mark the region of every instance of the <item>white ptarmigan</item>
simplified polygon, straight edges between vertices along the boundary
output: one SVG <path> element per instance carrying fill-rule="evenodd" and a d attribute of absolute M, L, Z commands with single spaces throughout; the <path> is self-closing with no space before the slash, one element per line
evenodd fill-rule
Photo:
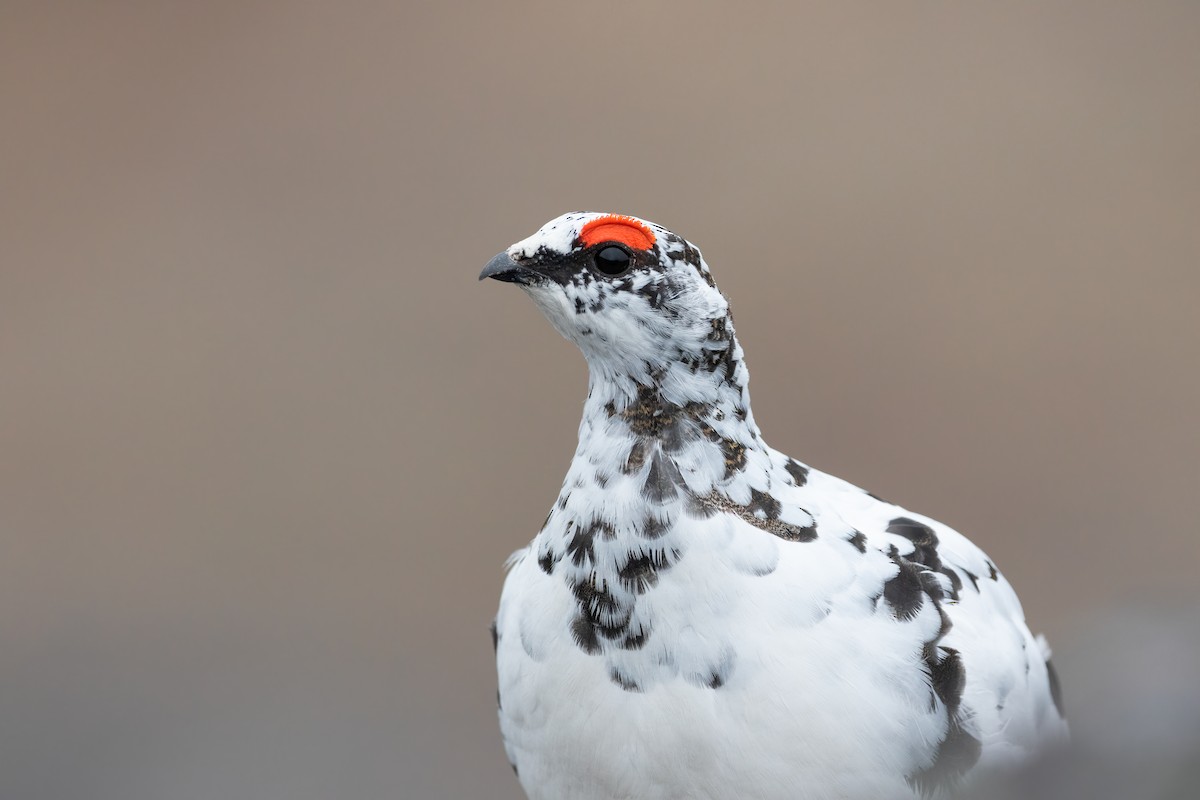
<path fill-rule="evenodd" d="M 491 260 L 480 275 L 520 285 L 559 332 L 584 352 L 590 375 L 577 449 L 556 503 L 532 543 L 512 557 L 494 627 L 502 731 L 508 757 L 532 800 L 832 799 L 943 796 L 985 766 L 1013 763 L 1066 736 L 1057 683 L 1044 642 L 1030 633 L 1014 591 L 983 552 L 958 532 L 774 451 L 764 442 L 750 410 L 746 369 L 728 308 L 696 246 L 660 226 L 629 216 L 576 212 L 557 218 Z"/>

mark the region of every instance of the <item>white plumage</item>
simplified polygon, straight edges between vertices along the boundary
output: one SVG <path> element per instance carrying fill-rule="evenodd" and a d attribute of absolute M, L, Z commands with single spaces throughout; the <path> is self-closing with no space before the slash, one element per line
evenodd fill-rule
<path fill-rule="evenodd" d="M 897 798 L 944 794 L 989 765 L 1010 764 L 1067 735 L 1048 651 L 1027 629 L 1016 594 L 981 550 L 954 530 L 795 461 L 765 445 L 750 411 L 747 374 L 727 306 L 698 250 L 674 233 L 637 218 L 579 212 L 558 218 L 492 260 L 481 275 L 520 284 L 561 334 L 577 344 L 588 359 L 590 379 L 577 450 L 558 499 L 533 543 L 513 556 L 495 624 L 501 726 L 507 751 L 526 793 L 535 800 L 710 798 Z"/>

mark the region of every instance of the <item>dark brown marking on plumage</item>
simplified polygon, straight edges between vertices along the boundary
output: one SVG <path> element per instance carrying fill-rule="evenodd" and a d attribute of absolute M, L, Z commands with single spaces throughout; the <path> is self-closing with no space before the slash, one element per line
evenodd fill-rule
<path fill-rule="evenodd" d="M 538 556 L 538 566 L 548 575 L 552 575 L 556 559 L 553 549 L 548 548 L 546 552 Z"/>
<path fill-rule="evenodd" d="M 940 572 L 949 579 L 951 586 L 949 593 L 950 598 L 955 601 L 959 600 L 963 584 L 961 579 L 955 570 L 949 567 L 944 567 Z"/>
<path fill-rule="evenodd" d="M 937 601 L 945 599 L 946 595 L 943 586 L 934 573 L 925 568 L 921 568 L 918 564 L 918 570 L 921 586 L 924 592 Z"/>
<path fill-rule="evenodd" d="M 659 582 L 659 572 L 670 569 L 679 559 L 679 550 L 672 548 L 661 548 L 639 549 L 629 552 L 624 565 L 618 572 L 618 577 L 624 588 L 632 593 L 639 595 L 643 594 Z"/>
<path fill-rule="evenodd" d="M 937 600 L 932 600 L 934 607 L 939 615 L 939 629 L 933 636 L 922 644 L 921 653 L 921 658 L 928 674 L 932 675 L 935 667 L 942 661 L 941 648 L 938 643 L 954 627 L 952 622 L 942 606 Z"/>
<path fill-rule="evenodd" d="M 663 451 L 670 454 L 680 453 L 690 442 L 694 436 L 689 424 L 676 420 L 672 424 L 665 426 L 659 437 Z"/>
<path fill-rule="evenodd" d="M 963 584 L 961 578 L 954 569 L 944 565 L 938 553 L 939 540 L 936 534 L 930 526 L 906 517 L 897 517 L 890 521 L 887 532 L 902 536 L 913 543 L 914 551 L 906 556 L 908 560 L 921 565 L 933 572 L 943 575 L 949 582 L 951 588 L 947 591 L 939 585 L 936 591 L 929 591 L 939 599 L 945 594 L 955 601 L 959 600 Z"/>
<path fill-rule="evenodd" d="M 702 259 L 699 250 L 689 243 L 684 242 L 684 249 L 682 254 L 682 258 L 685 263 L 693 267 L 706 283 L 712 288 L 717 288 L 714 278 L 711 275 L 703 266 Z"/>
<path fill-rule="evenodd" d="M 926 564 L 910 560 L 912 556 L 936 560 L 936 536 L 902 524 L 895 527 L 905 530 L 900 534 L 914 541 L 916 548 L 910 557 L 901 556 L 895 545 L 889 548 L 889 556 L 898 566 L 898 575 L 884 584 L 884 594 L 898 620 L 912 619 L 922 608 L 927 597 L 939 615 L 938 631 L 922 645 L 920 655 L 930 685 L 930 710 L 936 709 L 939 701 L 945 709 L 947 717 L 947 733 L 940 743 L 930 766 L 909 776 L 908 783 L 925 795 L 931 795 L 946 787 L 953 787 L 978 759 L 981 748 L 980 741 L 963 729 L 962 698 L 966 683 L 966 670 L 957 649 L 938 645 L 954 625 L 940 602 L 947 594 L 937 576 L 944 575 L 952 582 L 951 596 L 956 597 L 962 581 L 948 568 L 935 573 Z"/>
<path fill-rule="evenodd" d="M 639 385 L 635 398 L 621 411 L 617 412 L 613 404 L 609 403 L 610 415 L 619 415 L 625 422 L 633 434 L 641 440 L 658 440 L 667 452 L 679 452 L 694 436 L 694 425 L 705 416 L 709 408 L 702 403 L 690 402 L 681 406 L 664 401 L 655 386 Z M 651 371 L 651 378 L 657 380 L 662 376 L 657 376 Z"/>
<path fill-rule="evenodd" d="M 685 510 L 688 515 L 696 518 L 705 519 L 710 518 L 718 512 L 718 507 L 711 502 L 711 495 L 697 495 L 689 492 L 687 496 L 687 501 L 685 506 Z"/>
<path fill-rule="evenodd" d="M 957 714 L 966 680 L 966 673 L 959 652 L 954 648 L 940 647 L 943 657 L 929 666 L 931 684 L 935 693 L 950 714 Z"/>
<path fill-rule="evenodd" d="M 670 319 L 677 319 L 681 315 L 678 307 L 673 301 L 680 297 L 685 290 L 676 276 L 669 273 L 655 275 L 651 272 L 653 279 L 632 290 L 632 294 L 643 297 L 651 308 Z"/>
<path fill-rule="evenodd" d="M 866 553 L 866 547 L 867 537 L 860 531 L 856 530 L 848 541 L 861 553 Z"/>
<path fill-rule="evenodd" d="M 498 652 L 498 644 L 499 636 L 496 622 L 494 619 L 490 625 L 490 630 L 494 653 Z"/>
<path fill-rule="evenodd" d="M 940 620 L 939 629 L 935 634 L 931 641 L 935 643 L 939 641 L 947 635 L 953 626 L 953 622 L 945 610 L 940 603 L 935 602 L 935 606 L 938 612 Z"/>
<path fill-rule="evenodd" d="M 889 548 L 889 556 L 898 568 L 897 574 L 884 583 L 883 594 L 884 599 L 891 608 L 896 619 L 906 621 L 913 619 L 923 606 L 925 597 L 924 587 L 922 583 L 920 567 L 900 555 L 898 550 L 894 545 Z"/>
<path fill-rule="evenodd" d="M 778 518 L 781 512 L 782 508 L 781 504 L 778 499 L 767 493 L 751 488 L 751 499 L 747 506 L 750 512 L 757 515 L 761 513 L 767 520 L 773 520 Z"/>
<path fill-rule="evenodd" d="M 594 617 L 589 618 L 590 623 L 593 631 L 601 637 L 608 640 L 614 640 L 623 637 L 627 632 L 631 612 L 627 612 L 621 617 L 616 617 L 608 622 L 604 622 Z"/>
<path fill-rule="evenodd" d="M 708 340 L 716 342 L 724 342 L 729 341 L 731 337 L 729 327 L 729 321 L 727 316 L 723 316 L 710 319 L 710 331 L 707 337 Z"/>
<path fill-rule="evenodd" d="M 618 572 L 618 577 L 623 586 L 629 591 L 635 594 L 642 594 L 657 584 L 659 566 L 651 554 L 643 552 L 630 553 L 628 559 Z"/>
<path fill-rule="evenodd" d="M 626 290 L 645 299 L 651 308 L 657 311 L 663 311 L 669 295 L 669 283 L 661 276 L 644 283 L 636 289 L 632 288 L 632 281 L 626 284 Z"/>
<path fill-rule="evenodd" d="M 694 373 L 703 368 L 706 372 L 713 373 L 722 368 L 726 369 L 727 377 L 731 377 L 731 364 L 734 360 L 735 344 L 727 315 L 709 320 L 710 330 L 706 336 L 700 354 L 685 356 L 684 360 Z"/>
<path fill-rule="evenodd" d="M 517 257 L 518 262 L 526 266 L 542 266 L 554 264 L 558 262 L 563 258 L 561 253 L 543 244 L 539 246 L 532 254 Z M 582 244 L 582 240 L 576 238 L 572 250 L 575 250 L 578 246 Z"/>
<path fill-rule="evenodd" d="M 653 438 L 658 437 L 664 426 L 672 423 L 676 415 L 673 410 L 680 407 L 664 402 L 655 386 L 639 385 L 636 398 L 621 411 L 620 415 L 635 435 Z"/>
<path fill-rule="evenodd" d="M 963 572 L 971 582 L 973 587 L 977 593 L 980 592 L 978 581 L 978 576 L 968 570 L 964 569 L 963 568 Z"/>
<path fill-rule="evenodd" d="M 651 465 L 642 488 L 642 496 L 653 503 L 663 504 L 677 497 L 678 493 L 678 486 L 682 484 L 683 480 L 678 468 L 671 459 L 656 450 L 651 460 Z"/>
<path fill-rule="evenodd" d="M 745 468 L 747 461 L 747 448 L 739 443 L 728 438 L 721 438 L 719 444 L 723 455 L 725 470 L 723 479 L 727 480 L 737 473 Z"/>
<path fill-rule="evenodd" d="M 810 542 L 817 538 L 816 528 L 812 526 L 803 527 L 776 519 L 772 520 L 763 520 L 751 515 L 741 517 L 746 521 L 758 528 L 787 541 L 804 542 Z"/>
<path fill-rule="evenodd" d="M 721 439 L 721 434 L 717 432 L 715 428 L 706 420 L 701 420 L 696 423 L 696 427 L 700 428 L 700 431 L 703 436 L 714 444 L 718 444 Z"/>
<path fill-rule="evenodd" d="M 586 580 L 573 583 L 572 590 L 580 606 L 588 614 L 598 620 L 604 617 L 613 618 L 621 612 L 620 605 L 608 589 L 605 580 L 598 579 L 594 573 Z"/>
<path fill-rule="evenodd" d="M 596 628 L 587 614 L 581 614 L 575 618 L 571 625 L 571 634 L 577 645 L 585 652 L 592 655 L 599 653 L 601 649 Z"/>
<path fill-rule="evenodd" d="M 641 649 L 645 644 L 649 637 L 649 629 L 639 626 L 637 633 L 631 632 L 617 645 L 622 649 L 627 650 L 634 650 Z"/>
<path fill-rule="evenodd" d="M 594 520 L 585 526 L 574 526 L 568 523 L 567 533 L 574 532 L 566 550 L 576 566 L 581 566 L 586 562 L 593 562 L 595 558 L 594 544 L 597 535 L 602 535 L 606 539 L 615 538 L 615 530 L 611 524 L 604 520 Z"/>
<path fill-rule="evenodd" d="M 978 760 L 982 749 L 980 741 L 963 729 L 958 719 L 952 719 L 946 737 L 940 742 L 932 764 L 927 768 L 907 777 L 908 783 L 926 796 L 933 796 L 941 787 L 954 787 L 961 778 Z"/>
<path fill-rule="evenodd" d="M 627 475 L 631 475 L 637 473 L 644 466 L 646 445 L 643 440 L 637 438 L 634 442 L 622 470 Z"/>
<path fill-rule="evenodd" d="M 937 571 L 941 569 L 941 562 L 937 550 L 939 542 L 935 532 L 929 526 L 907 517 L 898 517 L 891 520 L 886 530 L 887 532 L 904 537 L 914 544 L 914 552 L 904 556 L 909 560 L 922 565 L 932 570 Z"/>
<path fill-rule="evenodd" d="M 691 372 L 695 373 L 702 369 L 711 374 L 724 367 L 728 371 L 728 364 L 732 358 L 732 344 L 718 348 L 704 348 L 699 355 L 686 355 L 682 357 L 683 363 L 687 364 Z"/>
<path fill-rule="evenodd" d="M 752 491 L 752 506 L 745 506 L 735 503 L 724 494 L 712 490 L 708 495 L 695 498 L 695 503 L 689 505 L 689 511 L 696 507 L 697 515 L 705 515 L 704 508 L 714 511 L 723 511 L 734 514 L 747 523 L 787 541 L 809 542 L 817 538 L 817 532 L 815 526 L 803 527 L 785 522 L 777 518 L 780 511 L 777 501 L 767 496 L 755 503 L 754 496 L 763 494 Z M 775 516 L 759 516 L 755 511 L 767 514 L 769 508 Z"/>
<path fill-rule="evenodd" d="M 624 690 L 631 692 L 642 692 L 641 687 L 631 678 L 622 673 L 613 666 L 609 672 L 609 677 L 612 682 Z"/>
<path fill-rule="evenodd" d="M 680 248 L 687 242 L 680 235 L 672 231 L 663 230 L 656 232 L 658 241 L 661 242 L 668 252 L 673 253 L 676 248 Z"/>
<path fill-rule="evenodd" d="M 656 248 L 661 241 L 665 252 L 675 261 L 693 267 L 711 288 L 716 288 L 715 282 L 709 273 L 704 270 L 699 250 L 677 234 L 670 232 L 663 232 L 658 234 L 660 242 L 656 242 Z"/>
<path fill-rule="evenodd" d="M 809 471 L 808 468 L 802 465 L 790 458 L 788 458 L 785 465 L 785 469 L 792 479 L 795 486 L 802 487 L 807 484 Z"/>
<path fill-rule="evenodd" d="M 638 533 L 643 537 L 651 540 L 660 538 L 672 529 L 670 521 L 664 521 L 652 514 L 646 516 L 638 528 Z"/>
<path fill-rule="evenodd" d="M 576 643 L 590 655 L 600 651 L 600 637 L 615 639 L 623 636 L 629 629 L 630 610 L 626 610 L 623 614 L 608 614 L 608 621 L 604 621 L 595 609 L 590 609 L 581 603 L 582 614 L 571 623 L 571 631 Z"/>
<path fill-rule="evenodd" d="M 738 362 L 735 356 L 735 343 L 731 341 L 730 345 L 723 352 L 722 364 L 724 365 L 725 377 L 726 381 L 731 384 L 736 384 L 736 378 Z"/>
<path fill-rule="evenodd" d="M 735 662 L 735 654 L 731 651 L 725 651 L 717 662 L 704 669 L 690 673 L 685 673 L 685 679 L 690 683 L 699 687 L 713 689 L 718 689 L 727 684 L 734 670 Z"/>
<path fill-rule="evenodd" d="M 609 477 L 604 473 L 597 471 L 594 475 L 595 482 L 600 489 L 606 488 L 609 482 Z"/>
<path fill-rule="evenodd" d="M 999 575 L 997 570 L 993 563 L 990 560 L 986 562 L 988 567 L 989 573 L 989 578 L 994 581 L 998 581 Z"/>

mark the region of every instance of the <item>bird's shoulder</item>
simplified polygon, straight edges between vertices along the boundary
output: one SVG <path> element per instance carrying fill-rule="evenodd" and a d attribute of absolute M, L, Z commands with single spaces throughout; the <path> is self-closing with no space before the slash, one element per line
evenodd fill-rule
<path fill-rule="evenodd" d="M 1046 640 L 1030 632 L 1019 597 L 992 558 L 980 546 L 947 524 L 874 495 L 849 482 L 794 461 L 805 474 L 804 486 L 780 494 L 812 506 L 815 516 L 832 528 L 843 527 L 864 555 L 862 570 L 883 557 L 889 564 L 878 583 L 859 581 L 858 591 L 894 624 L 897 634 L 922 618 L 939 620 L 921 651 L 934 693 L 949 710 L 957 710 L 963 733 L 985 743 L 983 762 L 1022 757 L 1033 743 L 1065 738 L 1066 729 L 1059 690 Z"/>

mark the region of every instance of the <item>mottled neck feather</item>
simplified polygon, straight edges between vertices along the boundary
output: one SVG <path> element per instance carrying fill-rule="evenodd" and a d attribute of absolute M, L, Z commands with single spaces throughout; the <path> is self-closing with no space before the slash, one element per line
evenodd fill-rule
<path fill-rule="evenodd" d="M 582 460 L 599 471 L 633 475 L 645 463 L 661 458 L 659 466 L 695 494 L 729 484 L 748 468 L 750 452 L 767 452 L 749 406 L 748 371 L 728 317 L 712 324 L 719 337 L 713 337 L 714 347 L 694 356 L 682 356 L 663 364 L 644 363 L 634 374 L 614 372 L 605 362 L 589 361 L 589 390 L 580 428 L 576 462 Z M 656 501 L 668 487 L 654 485 L 666 477 L 651 470 L 644 493 Z"/>
<path fill-rule="evenodd" d="M 611 665 L 613 680 L 634 691 L 661 660 L 652 655 L 639 662 L 632 654 L 654 641 L 654 619 L 639 599 L 667 579 L 673 566 L 702 545 L 693 526 L 722 512 L 785 540 L 810 541 L 816 536 L 813 518 L 801 509 L 785 512 L 770 491 L 772 484 L 791 481 L 782 465 L 772 465 L 772 454 L 763 442 L 751 415 L 743 355 L 730 326 L 720 355 L 704 363 L 673 362 L 623 374 L 591 364 L 589 392 L 579 432 L 579 445 L 559 496 L 534 544 L 538 564 L 545 573 L 563 580 L 575 595 L 579 612 L 570 627 L 575 642 L 587 653 L 621 653 L 624 666 Z"/>

